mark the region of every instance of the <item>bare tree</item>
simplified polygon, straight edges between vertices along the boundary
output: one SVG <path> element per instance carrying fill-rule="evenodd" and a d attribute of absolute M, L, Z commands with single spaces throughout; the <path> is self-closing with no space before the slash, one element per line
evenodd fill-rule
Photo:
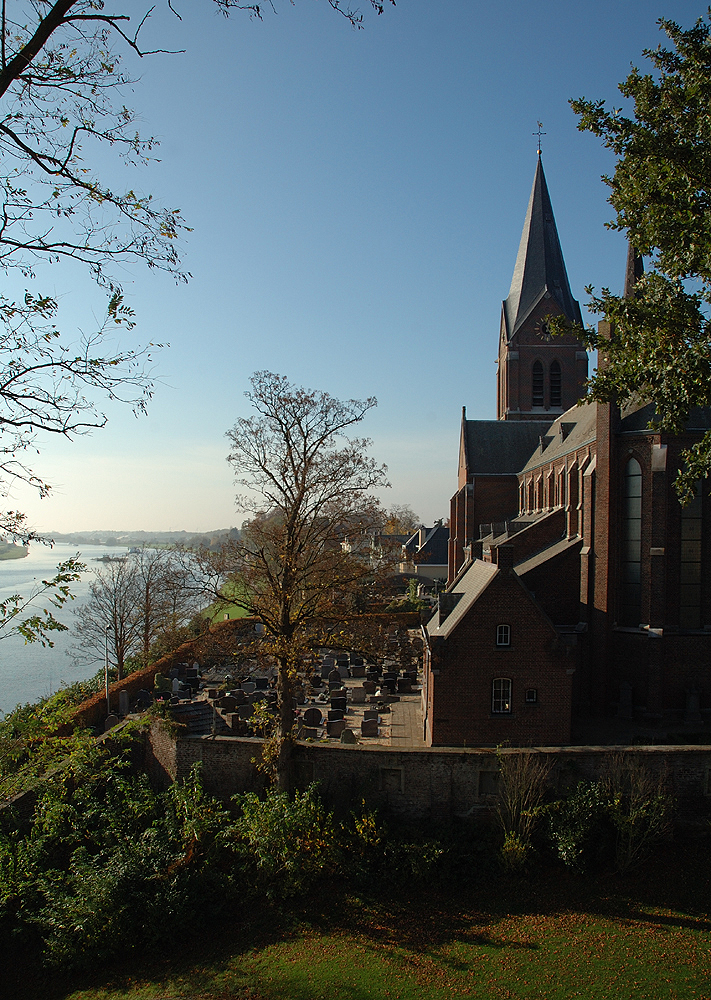
<path fill-rule="evenodd" d="M 144 666 L 150 662 L 152 645 L 159 636 L 176 634 L 201 608 L 203 603 L 201 590 L 194 585 L 190 568 L 183 563 L 174 551 L 144 547 L 139 552 L 130 556 L 135 576 L 135 612 L 138 622 L 141 660 Z"/>
<path fill-rule="evenodd" d="M 146 548 L 125 558 L 113 559 L 95 572 L 88 600 L 76 609 L 74 631 L 79 641 L 71 652 L 92 662 L 103 659 L 107 639 L 111 663 L 116 666 L 119 680 L 123 676 L 126 659 L 135 655 L 145 666 L 150 662 L 152 645 L 160 636 L 176 634 L 201 607 L 201 595 L 196 587 L 189 585 L 184 567 L 173 551 Z"/>
<path fill-rule="evenodd" d="M 377 404 L 375 399 L 341 401 L 324 392 L 295 387 L 283 376 L 260 371 L 251 378 L 252 389 L 246 394 L 256 412 L 252 417 L 240 418 L 228 433 L 231 449 L 228 459 L 235 472 L 236 482 L 250 492 L 237 497 L 237 507 L 252 515 L 238 540 L 230 543 L 223 556 L 223 568 L 238 572 L 239 585 L 221 590 L 223 598 L 245 609 L 263 622 L 265 647 L 274 657 L 278 666 L 278 702 L 279 710 L 277 776 L 280 788 L 289 788 L 293 721 L 293 690 L 304 655 L 316 643 L 324 641 L 325 630 L 345 614 L 349 594 L 374 572 L 370 562 L 340 545 L 345 535 L 357 533 L 373 523 L 380 508 L 371 491 L 386 484 L 386 468 L 367 455 L 368 439 L 350 439 L 345 435 Z"/>
<path fill-rule="evenodd" d="M 78 637 L 78 644 L 72 652 L 92 663 L 103 660 L 105 649 L 108 650 L 109 661 L 116 667 L 118 679 L 123 679 L 125 660 L 140 644 L 140 616 L 137 612 L 136 591 L 137 578 L 136 565 L 132 560 L 116 558 L 95 571 L 95 578 L 90 587 L 90 597 L 75 610 L 76 623 L 73 630 Z"/>

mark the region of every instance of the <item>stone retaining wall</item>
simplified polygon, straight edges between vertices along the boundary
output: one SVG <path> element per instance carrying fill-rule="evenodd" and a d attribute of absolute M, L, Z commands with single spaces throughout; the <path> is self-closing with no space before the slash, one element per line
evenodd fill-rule
<path fill-rule="evenodd" d="M 316 780 L 325 799 L 336 811 L 347 811 L 362 799 L 403 815 L 441 819 L 469 816 L 489 810 L 496 799 L 499 767 L 496 749 L 412 749 L 396 750 L 378 747 L 299 743 L 295 749 L 296 785 L 303 787 Z M 623 753 L 627 759 L 642 763 L 653 772 L 665 774 L 670 789 L 684 811 L 711 812 L 711 747 L 688 746 L 668 747 L 563 747 L 502 750 L 503 754 L 535 753 L 544 756 L 551 766 L 551 787 L 561 795 L 582 779 L 594 780 L 604 774 L 613 756 Z M 146 769 L 159 787 L 185 777 L 193 764 L 200 762 L 205 790 L 225 800 L 237 792 L 262 789 L 265 780 L 255 765 L 261 751 L 260 739 L 206 736 L 176 739 L 157 722 L 147 740 Z"/>

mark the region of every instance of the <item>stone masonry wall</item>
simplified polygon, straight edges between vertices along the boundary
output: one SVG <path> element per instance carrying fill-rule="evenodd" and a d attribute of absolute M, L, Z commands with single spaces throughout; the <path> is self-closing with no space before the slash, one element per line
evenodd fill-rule
<path fill-rule="evenodd" d="M 380 747 L 302 744 L 295 746 L 296 785 L 303 787 L 316 780 L 328 805 L 343 813 L 363 800 L 405 816 L 441 819 L 472 816 L 488 811 L 496 799 L 499 763 L 495 749 L 418 749 L 396 750 Z M 502 754 L 531 753 L 544 755 L 551 767 L 551 785 L 561 795 L 584 779 L 593 780 L 605 773 L 612 757 L 623 751 L 626 757 L 666 776 L 670 789 L 681 805 L 698 813 L 708 811 L 711 804 L 711 747 L 546 747 L 529 750 L 504 749 Z M 225 800 L 237 792 L 262 789 L 264 780 L 254 764 L 261 751 L 261 740 L 226 737 L 194 737 L 175 740 L 156 723 L 149 737 L 146 766 L 153 779 L 161 782 L 185 778 L 193 764 L 200 762 L 205 789 Z"/>

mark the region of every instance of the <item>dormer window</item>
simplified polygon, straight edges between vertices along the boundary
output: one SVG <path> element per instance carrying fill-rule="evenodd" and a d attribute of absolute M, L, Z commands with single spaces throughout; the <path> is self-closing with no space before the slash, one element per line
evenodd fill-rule
<path fill-rule="evenodd" d="M 497 624 L 496 641 L 496 646 L 500 648 L 510 647 L 511 643 L 511 627 L 507 624 Z"/>

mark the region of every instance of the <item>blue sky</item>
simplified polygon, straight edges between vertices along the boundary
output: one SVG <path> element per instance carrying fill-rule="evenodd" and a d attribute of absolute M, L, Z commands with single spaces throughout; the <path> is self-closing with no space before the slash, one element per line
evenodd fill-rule
<path fill-rule="evenodd" d="M 122 342 L 167 341 L 154 370 L 159 382 L 148 416 L 137 420 L 125 409 L 110 406 L 108 427 L 88 438 L 41 443 L 34 467 L 55 486 L 52 497 L 41 501 L 19 489 L 11 500 L 43 531 L 100 528 L 205 530 L 239 523 L 224 434 L 249 407 L 243 395 L 251 373 L 264 368 L 287 375 L 293 382 L 348 398 L 376 395 L 380 404 L 361 426 L 378 460 L 388 464 L 392 486 L 385 503 L 408 503 L 428 522 L 446 515 L 455 487 L 461 406 L 476 419 L 495 417 L 495 364 L 501 303 L 508 291 L 536 161 L 536 121 L 543 121 L 543 160 L 573 293 L 583 304 L 585 284 L 621 289 L 626 249 L 622 237 L 603 228 L 611 213 L 600 174 L 613 171 L 613 160 L 592 135 L 579 133 L 567 99 L 582 96 L 621 103 L 616 87 L 645 49 L 663 40 L 655 21 L 661 15 L 690 26 L 706 7 L 679 0 L 505 2 L 401 0 L 378 18 L 362 3 L 366 28 L 356 32 L 322 0 L 277 0 L 261 22 L 238 12 L 225 21 L 207 0 L 173 0 L 182 22 L 160 4 L 147 27 L 146 42 L 186 52 L 124 62 L 137 81 L 125 101 L 139 111 L 144 131 L 160 137 L 159 162 L 129 177 L 108 156 L 104 166 L 113 183 L 136 185 L 170 207 L 179 206 L 193 231 L 185 240 L 184 266 L 194 275 L 186 287 L 138 266 L 118 274 L 139 324 Z M 61 329 L 90 328 L 103 306 L 102 296 L 78 270 L 50 267 L 38 272 L 37 287 L 61 297 Z M 121 9 L 143 10 L 138 0 L 128 0 Z"/>

